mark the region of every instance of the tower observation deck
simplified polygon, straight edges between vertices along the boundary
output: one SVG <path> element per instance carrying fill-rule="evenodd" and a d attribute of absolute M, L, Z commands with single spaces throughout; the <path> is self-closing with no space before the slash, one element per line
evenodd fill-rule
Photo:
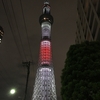
<path fill-rule="evenodd" d="M 42 30 L 41 34 L 42 32 L 41 37 L 40 47 L 39 60 L 38 67 L 36 75 L 35 83 L 33 93 L 32 100 L 57 100 L 56 91 L 55 83 L 55 79 L 53 67 L 52 58 L 51 43 L 51 26 L 53 23 L 53 18 L 51 14 L 50 13 L 50 6 L 48 1 L 45 1 L 44 4 L 43 8 L 43 12 L 39 19 L 39 22 L 41 26 L 41 32 Z"/>

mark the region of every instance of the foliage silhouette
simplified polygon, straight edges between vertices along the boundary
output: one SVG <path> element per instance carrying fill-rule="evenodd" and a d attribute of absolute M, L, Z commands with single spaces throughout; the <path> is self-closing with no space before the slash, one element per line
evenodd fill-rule
<path fill-rule="evenodd" d="M 70 46 L 69 50 L 66 55 L 67 57 L 65 61 L 65 65 L 62 71 L 61 80 L 62 88 L 61 86 L 61 91 L 62 99 L 65 100 L 100 100 L 100 42 L 90 42 L 86 41 L 86 42 L 80 44 L 72 45 Z"/>

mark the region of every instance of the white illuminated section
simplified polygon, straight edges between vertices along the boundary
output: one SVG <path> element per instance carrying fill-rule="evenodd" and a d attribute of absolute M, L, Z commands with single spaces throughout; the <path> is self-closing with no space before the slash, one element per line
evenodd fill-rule
<path fill-rule="evenodd" d="M 32 99 L 33 100 L 57 100 L 56 97 L 57 99 L 56 95 L 55 82 L 53 68 L 49 66 L 47 67 L 43 66 L 45 67 L 42 67 L 38 68 L 35 82 L 34 93 Z"/>
<path fill-rule="evenodd" d="M 45 10 L 48 14 L 50 12 L 50 8 L 48 7 L 44 7 L 43 9 L 43 13 L 45 13 Z"/>
<path fill-rule="evenodd" d="M 46 40 L 42 40 L 44 41 L 41 41 L 41 45 L 44 46 L 48 46 L 46 47 L 50 46 L 50 41 Z"/>
<path fill-rule="evenodd" d="M 49 13 L 50 11 L 50 7 L 49 2 L 44 2 L 43 12 L 44 14 L 46 10 L 46 13 Z"/>
<path fill-rule="evenodd" d="M 49 68 L 42 68 L 38 71 L 51 71 L 51 69 Z"/>
<path fill-rule="evenodd" d="M 41 26 L 42 32 L 42 39 L 44 36 L 48 36 L 50 39 L 51 31 L 51 24 L 47 22 L 43 22 Z"/>
<path fill-rule="evenodd" d="M 48 4 L 49 6 L 49 2 L 45 1 L 44 4 Z"/>

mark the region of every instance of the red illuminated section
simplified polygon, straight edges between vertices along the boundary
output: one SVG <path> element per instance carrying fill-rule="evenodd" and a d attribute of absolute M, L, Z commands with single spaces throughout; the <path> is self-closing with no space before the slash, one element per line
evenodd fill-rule
<path fill-rule="evenodd" d="M 40 51 L 40 64 L 42 65 L 47 64 L 45 65 L 50 65 L 51 63 L 51 42 L 47 40 L 43 40 L 42 42 L 41 40 Z"/>

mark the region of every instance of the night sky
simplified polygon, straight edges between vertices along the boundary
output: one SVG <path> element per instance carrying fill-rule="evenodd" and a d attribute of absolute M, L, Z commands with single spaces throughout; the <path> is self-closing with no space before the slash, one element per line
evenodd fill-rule
<path fill-rule="evenodd" d="M 0 24 L 4 29 L 5 33 L 3 38 L 2 43 L 0 46 L 0 65 L 1 63 L 0 70 L 0 81 L 1 79 L 0 86 L 0 100 L 22 100 L 23 97 L 24 99 L 25 82 L 26 82 L 27 69 L 22 66 L 22 62 L 28 61 L 32 61 L 30 72 L 29 83 L 27 95 L 27 99 L 25 100 L 31 100 L 36 71 L 38 67 L 39 46 L 41 37 L 41 29 L 39 23 L 39 17 L 42 13 L 42 8 L 44 0 L 1 0 L 0 3 L 0 14 L 1 12 L 0 19 Z M 54 22 L 52 26 L 52 30 L 51 35 L 52 46 L 53 62 L 55 74 L 56 83 L 57 99 L 61 100 L 60 91 L 61 85 L 60 81 L 61 71 L 64 67 L 64 63 L 66 56 L 66 54 L 68 50 L 70 45 L 75 44 L 76 21 L 77 19 L 77 9 L 76 11 L 77 5 L 77 0 L 49 0 L 51 7 L 51 14 L 54 18 Z M 15 87 L 18 90 L 16 95 L 12 97 L 8 96 L 7 92 L 11 87 Z"/>

